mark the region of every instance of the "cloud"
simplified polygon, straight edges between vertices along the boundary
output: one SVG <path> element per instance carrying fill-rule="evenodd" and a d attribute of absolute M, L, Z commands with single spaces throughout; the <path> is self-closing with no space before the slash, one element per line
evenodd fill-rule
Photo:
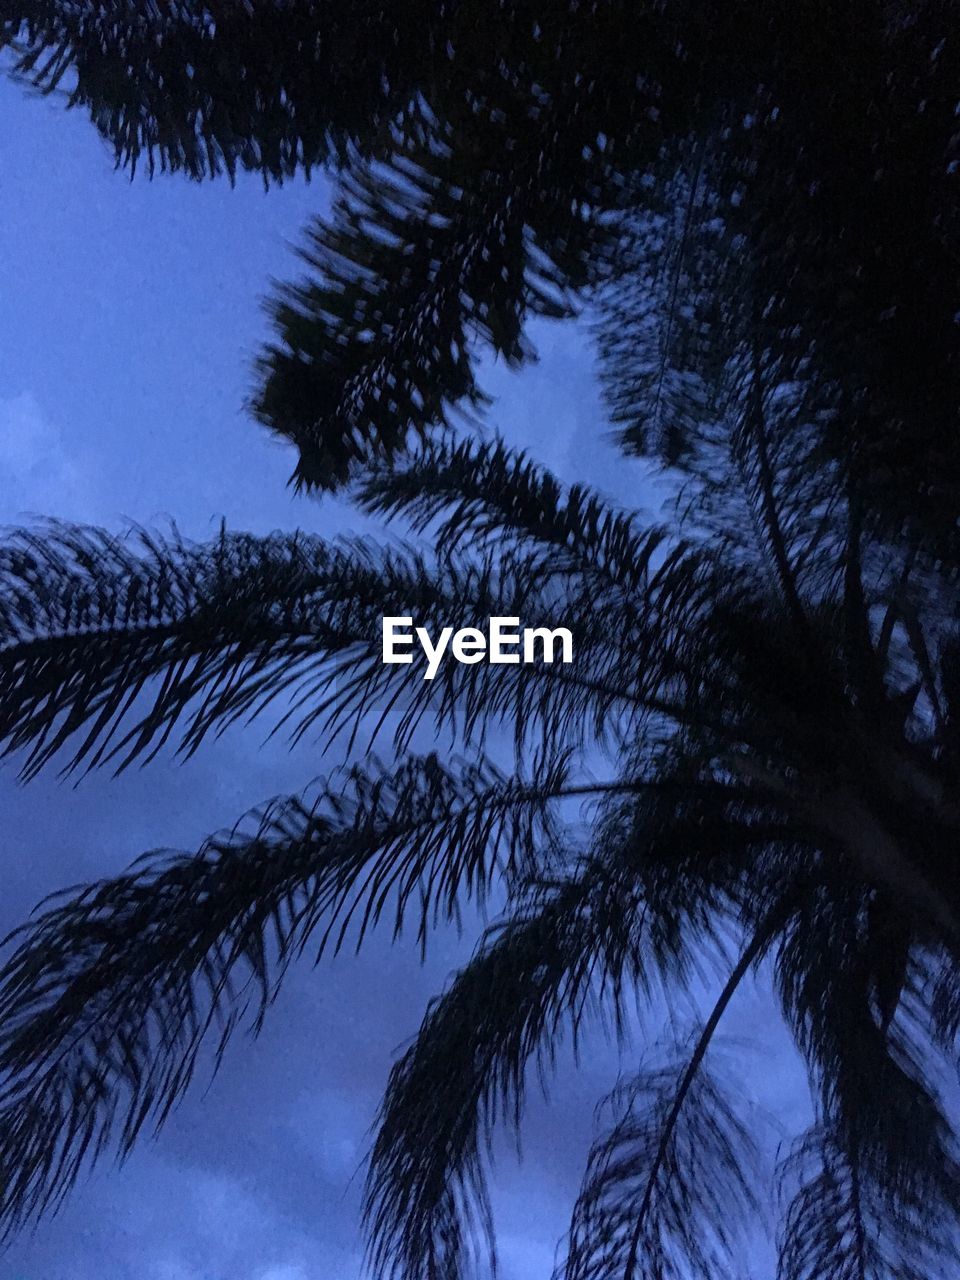
<path fill-rule="evenodd" d="M 49 418 L 34 395 L 27 390 L 12 397 L 0 399 L 0 523 L 22 523 L 38 515 L 51 515 L 74 520 L 92 519 L 96 489 L 91 476 L 76 454 L 72 454 L 58 425 Z"/>

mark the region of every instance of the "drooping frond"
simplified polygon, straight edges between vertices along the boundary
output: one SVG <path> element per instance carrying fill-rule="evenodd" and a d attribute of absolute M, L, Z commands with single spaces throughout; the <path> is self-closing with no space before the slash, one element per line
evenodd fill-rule
<path fill-rule="evenodd" d="M 690 1271 L 707 1276 L 728 1273 L 740 1232 L 760 1204 L 754 1186 L 758 1156 L 753 1134 L 731 1106 L 706 1061 L 730 1002 L 747 974 L 764 955 L 786 919 L 797 890 L 793 885 L 751 925 L 751 933 L 703 1024 L 677 1063 L 645 1069 L 612 1096 L 618 1116 L 609 1134 L 595 1144 L 571 1223 L 566 1259 L 559 1273 L 567 1280 L 602 1280 L 615 1276 L 624 1280 L 679 1280 Z"/>
<path fill-rule="evenodd" d="M 141 531 L 126 539 L 80 526 L 52 526 L 43 532 L 19 534 L 0 549 L 0 734 L 8 751 L 28 749 L 24 772 L 31 776 L 65 746 L 73 748 L 72 766 L 111 762 L 119 767 L 159 749 L 179 726 L 184 751 L 194 750 L 207 733 L 273 708 L 275 718 L 300 735 L 310 729 L 329 736 L 370 716 L 371 730 L 395 707 L 401 743 L 424 714 L 467 730 L 508 717 L 521 736 L 542 728 L 549 734 L 593 732 L 611 705 L 631 706 L 653 680 L 653 670 L 624 667 L 623 656 L 638 634 L 638 624 L 613 631 L 579 610 L 578 591 L 549 593 L 531 565 L 494 554 L 429 563 L 417 553 L 359 544 L 330 544 L 300 535 L 257 538 L 224 532 L 211 544 L 190 544 L 175 534 L 160 539 Z M 524 626 L 552 625 L 561 605 L 577 620 L 578 668 L 542 664 L 496 667 L 445 663 L 434 681 L 425 681 L 422 663 L 397 667 L 382 664 L 381 616 L 411 616 L 435 637 L 449 622 L 485 627 L 490 616 L 522 616 Z M 687 585 L 696 594 L 703 586 L 692 570 Z M 682 601 L 670 605 L 682 619 Z"/>
<path fill-rule="evenodd" d="M 185 172 L 195 178 L 250 169 L 277 183 L 301 170 L 307 172 L 344 152 L 349 141 L 372 141 L 427 79 L 437 59 L 434 33 L 445 17 L 436 4 L 424 4 L 418 13 L 379 2 L 352 6 L 349 13 L 311 3 L 261 2 L 235 5 L 109 3 L 66 3 L 62 0 L 5 4 L 0 27 L 0 46 L 11 46 L 17 72 L 46 93 L 63 88 L 71 105 L 89 111 L 95 126 L 113 145 L 118 165 Z"/>
<path fill-rule="evenodd" d="M 467 900 L 482 901 L 495 875 L 511 880 L 550 868 L 557 839 L 549 802 L 565 792 L 565 763 L 546 764 L 531 783 L 503 776 L 486 763 L 450 771 L 431 757 L 410 759 L 393 771 L 354 768 L 306 796 L 274 802 L 248 816 L 233 831 L 211 837 L 196 854 L 152 855 L 119 877 L 58 896 L 14 936 L 15 949 L 0 972 L 0 1155 L 2 1224 L 9 1231 L 63 1197 L 86 1162 L 113 1145 L 127 1153 L 145 1124 L 161 1125 L 192 1080 L 201 1049 L 211 1036 L 218 1060 L 233 1031 L 245 1021 L 258 1030 L 288 964 L 312 942 L 318 954 L 361 941 L 381 919 L 397 935 L 412 917 L 421 945 L 438 919 L 456 919 Z"/>
<path fill-rule="evenodd" d="M 771 898 L 759 892 L 764 920 L 782 917 L 781 898 L 795 889 L 784 868 L 763 855 L 776 836 L 745 803 L 740 803 L 741 829 L 734 820 L 737 800 L 663 774 L 646 783 L 629 775 L 608 796 L 597 822 L 591 854 L 566 878 L 521 884 L 481 949 L 429 1011 L 413 1043 L 394 1068 L 380 1118 L 367 1187 L 367 1215 L 375 1272 L 409 1280 L 423 1273 L 465 1278 L 487 1244 L 491 1250 L 484 1156 L 497 1122 L 518 1129 L 530 1076 L 536 1070 L 545 1089 L 561 1045 L 577 1048 L 588 1020 L 626 1040 L 631 1029 L 630 1014 L 671 996 L 705 964 L 705 947 L 723 951 L 722 922 L 739 915 L 742 885 L 771 883 Z M 690 1079 L 674 1071 L 670 1078 L 693 1113 L 711 1092 L 702 1092 L 697 1073 L 715 1025 L 740 981 L 769 941 L 770 929 L 763 923 L 729 979 L 699 1051 L 684 1060 Z M 576 1253 L 584 1267 L 597 1239 L 577 1234 Z M 667 1146 L 673 1141 L 676 1115 L 661 1134 Z M 727 803 L 728 827 L 719 817 Z"/>
<path fill-rule="evenodd" d="M 265 424 L 294 443 L 300 452 L 295 481 L 308 487 L 332 488 L 345 482 L 360 465 L 390 457 L 449 422 L 452 411 L 475 411 L 485 402 L 474 375 L 479 346 L 514 366 L 533 355 L 523 329 L 529 313 L 557 317 L 571 314 L 567 287 L 583 281 L 587 267 L 575 265 L 600 230 L 591 229 L 585 196 L 558 184 L 550 157 L 559 145 L 558 125 L 543 106 L 542 132 L 524 136 L 513 119 L 487 121 L 480 114 L 458 138 L 438 126 L 427 142 L 405 144 L 387 165 L 354 165 L 343 176 L 338 200 L 330 217 L 315 224 L 302 255 L 310 274 L 299 284 L 283 288 L 271 306 L 278 338 L 261 360 L 256 411 Z M 523 116 L 537 108 L 524 103 Z"/>
<path fill-rule="evenodd" d="M 643 944 L 644 918 L 636 867 L 612 865 L 591 859 L 567 879 L 535 883 L 524 890 L 472 960 L 428 1012 L 414 1042 L 393 1069 L 382 1109 L 368 1178 L 366 1213 L 372 1237 L 371 1255 L 376 1274 L 410 1280 L 420 1276 L 465 1277 L 484 1240 L 493 1252 L 484 1168 L 484 1148 L 498 1119 L 519 1125 L 529 1068 L 538 1063 L 542 1078 L 565 1034 L 577 1035 L 586 1014 L 599 1007 L 609 1015 L 626 997 L 634 982 L 649 982 Z"/>
<path fill-rule="evenodd" d="M 630 218 L 614 279 L 606 286 L 599 327 L 602 377 L 621 443 L 631 452 L 657 455 L 689 476 L 683 512 L 691 529 L 725 544 L 729 554 L 755 561 L 759 551 L 790 608 L 798 615 L 800 595 L 819 597 L 833 590 L 842 565 L 842 530 L 846 501 L 823 439 L 835 422 L 836 405 L 812 372 L 809 353 L 797 350 L 749 298 L 751 285 L 743 282 L 744 254 L 717 211 L 706 209 L 696 234 L 664 250 L 662 219 L 645 212 Z M 681 279 L 663 278 L 673 253 L 698 256 L 698 266 L 685 262 Z M 668 217 L 686 202 L 675 198 Z"/>
<path fill-rule="evenodd" d="M 183 741 L 192 748 L 213 725 L 262 707 L 314 669 L 320 655 L 355 650 L 364 641 L 323 607 L 324 590 L 338 580 L 345 553 L 302 535 L 257 538 L 223 531 L 215 542 L 202 546 L 186 542 L 175 531 L 161 539 L 139 529 L 126 539 L 85 527 L 52 525 L 40 531 L 22 532 L 3 544 L 0 595 L 0 699 L 3 737 L 8 751 L 29 747 L 24 773 L 33 774 L 65 744 L 82 734 L 71 764 L 117 761 L 122 764 L 163 743 L 192 704 Z"/>
<path fill-rule="evenodd" d="M 922 1194 L 890 1196 L 862 1167 L 856 1149 L 828 1126 L 820 1126 L 803 1136 L 781 1168 L 781 1182 L 788 1201 L 779 1247 L 778 1280 L 947 1280 L 955 1274 L 958 1263 L 956 1232 L 957 1199 L 955 1189 L 946 1201 L 941 1194 L 928 1199 Z M 939 1189 L 942 1193 L 957 1177 L 956 1168 L 945 1170 Z"/>
<path fill-rule="evenodd" d="M 918 1211 L 945 1220 L 960 1209 L 955 1189 L 958 1171 L 956 1141 L 937 1089 L 938 1057 L 933 1041 L 928 992 L 924 991 L 911 956 L 917 931 L 904 917 L 902 907 L 880 892 L 841 884 L 814 888 L 793 916 L 780 941 L 776 970 L 783 1006 L 801 1051 L 805 1054 L 829 1131 L 824 1157 L 825 1170 L 843 1155 L 861 1186 L 886 1202 L 895 1216 L 901 1209 L 908 1219 Z"/>
<path fill-rule="evenodd" d="M 687 458 L 707 422 L 718 416 L 725 359 L 736 337 L 727 332 L 721 302 L 726 275 L 735 265 L 735 248 L 722 215 L 724 202 L 711 179 L 715 159 L 705 139 L 684 139 L 656 182 L 642 176 L 620 219 L 615 247 L 604 258 L 597 329 L 601 381 L 620 442 L 633 452 L 662 457 L 672 465 Z"/>
<path fill-rule="evenodd" d="M 569 1233 L 566 1260 L 556 1273 L 565 1280 L 680 1280 L 689 1275 L 709 1277 L 730 1274 L 746 1224 L 758 1210 L 759 1159 L 745 1116 L 730 1101 L 729 1092 L 702 1062 L 685 1087 L 689 1062 L 682 1058 L 679 1063 L 642 1070 L 608 1100 L 616 1118 L 610 1131 L 594 1146 Z"/>
<path fill-rule="evenodd" d="M 718 592 L 732 608 L 749 599 L 749 582 L 722 569 L 710 554 L 674 547 L 654 566 L 639 569 L 636 590 L 614 587 L 609 572 L 586 572 L 591 518 L 611 527 L 614 540 L 629 533 L 595 507 L 584 521 L 583 552 L 547 577 L 522 541 L 505 551 L 493 541 L 429 559 L 416 551 L 357 542 L 331 544 L 301 535 L 259 538 L 226 533 L 208 545 L 138 532 L 121 539 L 96 529 L 65 525 L 15 535 L 0 550 L 0 736 L 9 751 L 28 749 L 24 772 L 31 776 L 65 746 L 73 749 L 70 767 L 148 758 L 179 729 L 181 748 L 189 753 L 210 733 L 268 711 L 297 737 L 311 730 L 330 741 L 343 730 L 353 736 L 366 724 L 373 736 L 391 715 L 394 741 L 402 747 L 424 715 L 441 727 L 481 739 L 488 725 L 505 724 L 518 742 L 565 746 L 637 727 L 654 715 L 683 718 L 700 635 L 718 606 Z M 491 617 L 518 617 L 523 627 L 571 627 L 576 663 L 463 664 L 446 660 L 433 680 L 424 680 L 423 662 L 397 667 L 382 663 L 382 616 L 408 616 L 435 638 L 450 622 L 485 629 Z M 659 540 L 654 531 L 645 547 L 639 525 L 628 531 L 648 557 Z"/>

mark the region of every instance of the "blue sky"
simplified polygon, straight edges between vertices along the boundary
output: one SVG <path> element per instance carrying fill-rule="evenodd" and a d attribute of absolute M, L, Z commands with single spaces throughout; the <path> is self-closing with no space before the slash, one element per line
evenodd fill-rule
<path fill-rule="evenodd" d="M 0 522 L 11 525 L 45 513 L 120 528 L 127 519 L 154 524 L 173 516 L 184 533 L 203 538 L 225 518 L 234 529 L 304 528 L 327 535 L 356 528 L 358 520 L 345 504 L 299 498 L 286 486 L 293 455 L 244 414 L 253 359 L 268 330 L 261 304 L 272 278 L 286 279 L 297 269 L 292 251 L 307 220 L 327 208 L 326 187 L 298 182 L 265 194 L 257 179 L 196 185 L 181 178 L 126 179 L 85 119 L 0 80 L 4 132 L 0 190 L 4 290 L 0 318 Z M 103 1164 L 58 1215 L 0 1256 L 0 1280 L 323 1280 L 361 1275 L 358 1170 L 393 1053 L 415 1031 L 428 998 L 471 949 L 473 938 L 443 937 L 422 967 L 415 948 L 376 942 L 360 955 L 294 971 L 260 1041 L 238 1041 L 210 1089 L 197 1088 L 156 1143 L 146 1143 L 121 1170 Z M 325 766 L 314 744 L 262 747 L 266 725 L 232 733 L 182 766 L 167 756 L 118 780 L 96 775 L 75 787 L 47 775 L 23 788 L 10 764 L 0 771 L 4 886 L 0 926 L 13 925 L 47 891 L 115 871 L 146 849 L 192 846 L 255 803 L 279 792 L 298 791 Z M 616 1078 L 617 1058 L 598 1041 L 578 1075 L 566 1059 L 549 1107 L 533 1101 L 520 1166 L 506 1143 L 495 1173 L 504 1280 L 548 1275 L 581 1173 L 597 1097 Z M 542 361 L 519 376 L 491 367 L 485 385 L 498 396 L 490 421 L 568 479 L 586 477 L 630 504 L 652 503 L 653 491 L 641 464 L 624 462 L 608 445 L 586 336 L 577 326 L 543 326 L 535 332 Z M 748 1097 L 772 1107 L 789 1127 L 799 1108 L 796 1067 L 777 1036 L 760 1072 L 743 1082 Z M 772 1016 L 768 1003 L 748 990 L 735 1009 L 733 1032 L 763 1038 Z"/>

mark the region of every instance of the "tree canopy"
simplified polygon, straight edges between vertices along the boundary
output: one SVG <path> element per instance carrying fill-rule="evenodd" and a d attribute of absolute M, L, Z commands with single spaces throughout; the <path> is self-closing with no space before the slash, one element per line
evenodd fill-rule
<path fill-rule="evenodd" d="M 564 1280 L 663 1280 L 732 1274 L 738 1230 L 753 1220 L 764 1185 L 752 1127 L 719 1068 L 715 1037 L 734 992 L 752 972 L 767 976 L 809 1070 L 816 1122 L 781 1167 L 780 1280 L 929 1280 L 957 1269 L 958 1141 L 942 1081 L 956 1068 L 960 997 L 956 484 L 957 47 L 941 4 L 514 4 L 332 9 L 316 4 L 35 4 L 4 17 L 19 74 L 89 110 L 123 165 L 150 164 L 203 177 L 249 169 L 274 182 L 321 164 L 339 167 L 338 201 L 307 238 L 304 279 L 279 292 L 256 405 L 262 420 L 299 447 L 297 482 L 314 490 L 346 486 L 364 509 L 403 523 L 408 539 L 395 545 L 223 532 L 211 543 L 53 524 L 13 535 L 0 547 L 0 743 L 25 769 L 123 767 L 173 744 L 185 754 L 234 721 L 271 715 L 276 731 L 314 735 L 348 762 L 310 791 L 265 805 L 194 851 L 151 855 L 123 875 L 58 896 L 15 935 L 0 976 L 0 1211 L 10 1231 L 58 1202 L 88 1161 L 162 1123 L 188 1086 L 202 1050 L 221 1055 L 238 1025 L 260 1027 L 289 962 L 361 941 L 376 927 L 418 936 L 498 890 L 506 904 L 392 1071 L 371 1160 L 365 1208 L 374 1273 L 403 1280 L 463 1280 L 493 1248 L 484 1145 L 495 1123 L 519 1124 L 530 1071 L 550 1071 L 560 1042 L 598 1017 L 625 1032 L 633 1001 L 647 1014 L 645 1060 L 610 1100 L 558 1265 Z M 482 406 L 475 365 L 484 346 L 517 365 L 529 356 L 528 316 L 566 316 L 593 307 L 605 386 L 623 448 L 671 462 L 684 480 L 676 525 L 664 529 L 580 486 L 567 487 L 501 440 L 462 429 L 459 414 Z M 443 666 L 435 680 L 380 662 L 380 617 L 410 614 L 429 627 L 518 615 L 535 625 L 576 619 L 575 665 Z M 688 1036 L 654 1050 L 657 997 L 686 989 L 708 960 L 718 976 L 715 1004 Z M 418 724 L 431 725 L 461 752 L 445 762 L 411 749 Z M 511 735 L 515 769 L 488 752 L 495 729 Z M 588 804 L 588 834 L 566 819 L 575 802 Z M 387 761 L 354 749 L 388 741 Z"/>
<path fill-rule="evenodd" d="M 289 962 L 362 942 L 370 929 L 413 930 L 420 940 L 498 887 L 507 904 L 392 1072 L 369 1173 L 367 1212 L 376 1275 L 467 1277 L 490 1219 L 482 1148 L 494 1123 L 519 1123 L 529 1069 L 551 1070 L 559 1043 L 598 1016 L 621 1026 L 638 999 L 652 1043 L 659 992 L 682 991 L 708 960 L 724 975 L 716 1006 L 690 1040 L 650 1055 L 611 1103 L 610 1128 L 593 1151 L 560 1271 L 569 1280 L 730 1274 L 737 1238 L 760 1198 L 755 1134 L 717 1067 L 712 1041 L 736 987 L 762 965 L 808 1064 L 818 1120 L 782 1170 L 789 1201 L 780 1239 L 783 1278 L 945 1276 L 954 1265 L 957 1142 L 939 1081 L 956 1059 L 960 907 L 953 855 L 958 830 L 955 588 L 924 555 L 865 533 L 850 484 L 806 456 L 806 428 L 783 395 L 765 394 L 762 415 L 712 456 L 686 540 L 558 482 L 501 443 L 442 437 L 369 472 L 359 498 L 429 534 L 432 550 L 223 533 L 212 545 L 58 525 L 9 540 L 0 560 L 0 735 L 29 775 L 59 757 L 72 768 L 130 764 L 173 740 L 185 754 L 235 718 L 272 714 L 276 728 L 331 744 L 375 738 L 386 722 L 398 762 L 349 764 L 304 795 L 271 802 L 193 852 L 152 855 L 122 876 L 61 895 L 20 931 L 0 977 L 0 1159 L 8 1230 L 58 1201 L 89 1158 L 162 1122 L 188 1086 L 205 1045 L 219 1058 L 238 1025 L 260 1027 Z M 378 650 L 380 615 L 412 612 L 428 626 L 514 614 L 545 623 L 560 610 L 578 623 L 575 665 L 445 666 L 428 682 L 419 667 L 384 667 Z M 462 762 L 414 754 L 410 736 L 422 721 L 461 744 Z M 518 766 L 511 774 L 483 751 L 496 725 L 513 733 Z M 593 828 L 584 844 L 563 806 L 590 801 Z M 755 517 L 739 527 L 729 520 L 736 503 Z"/>
<path fill-rule="evenodd" d="M 657 223 L 645 312 L 654 329 L 653 376 L 623 376 L 617 406 L 628 440 L 678 460 L 690 435 L 689 408 L 678 403 L 677 387 L 712 390 L 736 330 L 762 320 L 787 380 L 818 368 L 817 418 L 836 457 L 854 452 L 889 523 L 953 544 L 956 497 L 958 254 L 957 200 L 960 57 L 943 2 L 735 3 L 485 0 L 396 6 L 383 0 L 340 8 L 308 0 L 150 5 L 23 0 L 5 5 L 1 30 L 19 75 L 88 112 L 123 166 L 183 170 L 194 178 L 251 170 L 274 182 L 325 165 L 339 167 L 342 185 L 332 216 L 311 228 L 304 250 L 306 275 L 275 298 L 276 340 L 261 360 L 257 409 L 264 423 L 299 448 L 298 482 L 323 488 L 343 484 L 359 465 L 410 444 L 478 402 L 475 359 L 484 346 L 516 364 L 531 353 L 523 325 L 529 314 L 557 314 L 620 270 L 623 221 L 644 212 Z"/>

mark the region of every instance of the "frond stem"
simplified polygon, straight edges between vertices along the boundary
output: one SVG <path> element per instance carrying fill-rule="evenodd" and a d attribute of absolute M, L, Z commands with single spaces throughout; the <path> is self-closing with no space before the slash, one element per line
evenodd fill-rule
<path fill-rule="evenodd" d="M 646 1184 L 622 1280 L 635 1280 L 640 1247 L 647 1213 L 653 1196 L 657 1180 L 684 1103 L 718 1026 L 733 996 L 749 969 L 760 956 L 782 923 L 789 910 L 789 904 L 785 903 L 762 923 L 745 949 L 730 974 L 698 1038 L 692 1054 L 682 1076 L 662 1133 Z"/>

